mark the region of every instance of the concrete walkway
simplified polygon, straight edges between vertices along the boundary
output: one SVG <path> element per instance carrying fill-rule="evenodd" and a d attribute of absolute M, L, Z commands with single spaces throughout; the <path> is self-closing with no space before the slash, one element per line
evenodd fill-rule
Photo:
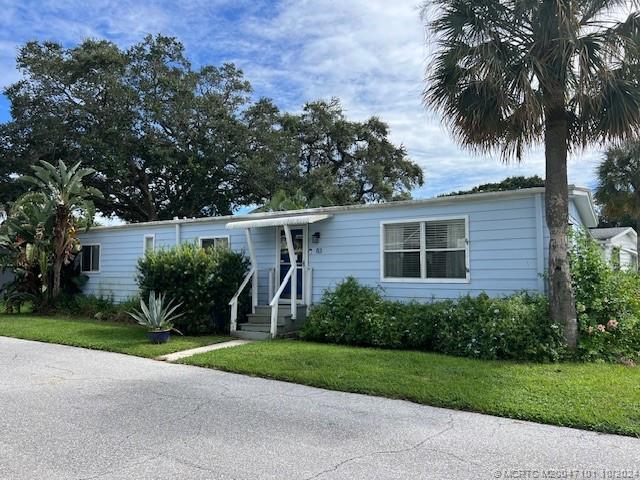
<path fill-rule="evenodd" d="M 419 405 L 407 402 L 327 390 L 111 353 L 0 337 L 0 478 L 16 480 L 126 479 L 189 480 L 234 479 L 243 480 L 438 479 L 553 478 L 582 479 L 639 478 L 640 439 L 609 435 Z"/>
<path fill-rule="evenodd" d="M 204 346 L 182 351 L 172 353 L 154 358 L 157 360 L 169 362 L 174 362 L 184 358 L 192 356 L 196 354 L 203 353 L 215 350 L 243 345 L 253 341 L 248 340 L 244 340 L 236 339 L 238 340 L 233 340 Z"/>

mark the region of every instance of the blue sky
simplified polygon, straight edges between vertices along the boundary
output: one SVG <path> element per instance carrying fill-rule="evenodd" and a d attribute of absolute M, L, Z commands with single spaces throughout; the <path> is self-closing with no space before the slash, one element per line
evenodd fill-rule
<path fill-rule="evenodd" d="M 414 197 L 425 197 L 515 175 L 544 174 L 543 151 L 534 148 L 520 165 L 505 165 L 496 157 L 472 154 L 457 147 L 437 116 L 426 111 L 421 103 L 422 79 L 427 57 L 424 32 L 420 19 L 417 0 L 285 0 L 281 1 L 219 0 L 146 1 L 126 0 L 0 0 L 0 88 L 21 78 L 14 65 L 18 46 L 29 40 L 54 40 L 71 47 L 86 38 L 105 38 L 125 47 L 140 40 L 146 33 L 160 33 L 176 36 L 185 44 L 188 56 L 194 64 L 232 62 L 242 68 L 255 89 L 255 96 L 270 96 L 283 110 L 298 111 L 306 100 L 336 97 L 341 98 L 350 119 L 362 120 L 375 114 L 390 124 L 392 140 L 406 146 L 411 156 L 425 171 L 426 185 L 414 193 Z M 592 186 L 595 166 L 603 153 L 593 148 L 570 157 L 570 182 Z M 3 95 L 0 99 L 0 122 L 9 119 L 9 107 Z"/>

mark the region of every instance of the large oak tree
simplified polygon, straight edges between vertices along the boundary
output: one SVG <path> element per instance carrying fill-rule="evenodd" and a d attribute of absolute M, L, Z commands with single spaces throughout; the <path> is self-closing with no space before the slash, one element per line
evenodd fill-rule
<path fill-rule="evenodd" d="M 422 183 L 422 171 L 407 157 L 405 149 L 391 144 L 387 126 L 376 117 L 363 122 L 347 121 L 338 102 L 310 102 L 300 115 L 284 114 L 268 99 L 253 102 L 251 85 L 234 65 L 192 67 L 181 44 L 174 37 L 151 36 L 125 50 L 108 41 L 88 40 L 71 49 L 52 42 L 31 42 L 21 48 L 17 60 L 23 79 L 5 89 L 11 104 L 11 121 L 0 126 L 0 204 L 12 202 L 21 192 L 15 179 L 40 160 L 72 164 L 80 161 L 97 172 L 89 181 L 105 195 L 95 203 L 102 213 L 135 222 L 186 216 L 227 215 L 239 206 L 266 203 L 278 191 L 295 192 L 301 189 L 308 198 L 320 195 L 332 203 L 352 203 L 387 200 L 409 196 L 411 188 Z"/>
<path fill-rule="evenodd" d="M 114 214 L 128 221 L 145 221 L 184 215 L 211 215 L 231 212 L 234 205 L 253 200 L 251 193 L 233 180 L 238 162 L 244 150 L 241 110 L 249 101 L 250 85 L 233 65 L 209 66 L 193 69 L 185 57 L 182 45 L 171 37 L 149 37 L 124 52 L 110 42 L 88 40 L 74 48 L 66 49 L 55 43 L 29 43 L 20 50 L 17 63 L 25 77 L 5 91 L 11 102 L 12 121 L 1 127 L 9 146 L 3 153 L 7 168 L 18 174 L 38 160 L 81 160 L 98 172 L 91 181 L 106 197 L 96 205 L 105 215 Z"/>
<path fill-rule="evenodd" d="M 389 126 L 377 117 L 371 117 L 363 121 L 348 120 L 338 99 L 327 101 L 316 101 L 305 104 L 300 114 L 279 113 L 269 102 L 264 101 L 248 112 L 251 124 L 258 123 L 263 126 L 256 130 L 266 136 L 256 142 L 258 159 L 252 165 L 260 164 L 266 179 L 270 178 L 268 185 L 293 197 L 303 194 L 314 205 L 336 205 L 399 200 L 410 198 L 410 191 L 423 184 L 423 174 L 421 168 L 409 159 L 405 147 L 393 144 L 389 139 Z"/>

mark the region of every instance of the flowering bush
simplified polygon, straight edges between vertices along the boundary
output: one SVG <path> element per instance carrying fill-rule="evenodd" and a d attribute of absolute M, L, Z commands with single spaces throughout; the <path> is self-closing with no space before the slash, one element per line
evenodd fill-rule
<path fill-rule="evenodd" d="M 576 299 L 580 338 L 577 354 L 579 358 L 590 361 L 604 360 L 609 361 L 617 361 L 623 359 L 638 359 L 640 352 L 640 276 L 635 272 L 622 271 L 611 267 L 604 259 L 600 248 L 586 232 L 577 232 L 572 235 L 571 263 L 573 286 Z"/>

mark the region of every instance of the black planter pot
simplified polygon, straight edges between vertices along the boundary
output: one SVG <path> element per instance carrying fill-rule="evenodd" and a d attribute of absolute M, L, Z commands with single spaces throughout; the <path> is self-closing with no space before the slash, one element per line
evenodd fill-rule
<path fill-rule="evenodd" d="M 170 338 L 171 330 L 165 330 L 163 331 L 151 331 L 147 332 L 148 339 L 151 343 L 160 344 L 168 342 Z"/>

